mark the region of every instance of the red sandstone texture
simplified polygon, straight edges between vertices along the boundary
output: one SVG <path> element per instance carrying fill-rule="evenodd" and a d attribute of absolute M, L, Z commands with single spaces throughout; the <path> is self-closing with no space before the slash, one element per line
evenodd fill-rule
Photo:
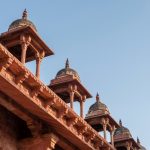
<path fill-rule="evenodd" d="M 15 123 L 12 117 L 5 111 L 1 109 L 0 110 L 0 150 L 2 149 L 3 150 L 17 150 L 17 142 L 15 130 Z"/>

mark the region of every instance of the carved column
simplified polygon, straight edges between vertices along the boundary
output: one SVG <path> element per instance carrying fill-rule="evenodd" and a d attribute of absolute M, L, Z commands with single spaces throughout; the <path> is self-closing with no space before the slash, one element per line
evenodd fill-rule
<path fill-rule="evenodd" d="M 80 100 L 80 117 L 84 118 L 83 117 L 83 104 L 84 104 L 83 100 Z"/>
<path fill-rule="evenodd" d="M 113 135 L 113 131 L 110 131 L 110 135 L 111 143 L 114 147 L 114 142 Z"/>
<path fill-rule="evenodd" d="M 114 147 L 114 136 L 115 126 L 111 127 L 110 128 L 110 135 L 111 143 Z"/>
<path fill-rule="evenodd" d="M 41 62 L 45 55 L 45 52 L 44 51 L 40 54 L 38 51 L 35 56 L 36 58 L 36 77 L 39 78 L 40 78 L 40 66 Z"/>
<path fill-rule="evenodd" d="M 106 136 L 106 124 L 103 124 L 104 135 L 104 139 L 108 138 Z"/>
<path fill-rule="evenodd" d="M 22 35 L 20 36 L 21 46 L 22 51 L 21 56 L 21 61 L 24 65 L 26 61 L 26 53 L 28 46 L 29 45 L 31 41 L 31 37 L 29 36 Z"/>
<path fill-rule="evenodd" d="M 84 107 L 84 103 L 86 99 L 86 96 L 83 96 L 80 101 L 80 117 L 84 118 L 82 117 L 84 117 L 83 113 Z"/>
<path fill-rule="evenodd" d="M 106 132 L 107 126 L 105 118 L 102 118 L 101 123 L 103 127 L 104 137 L 104 139 L 108 138 L 106 136 Z"/>
<path fill-rule="evenodd" d="M 74 91 L 71 91 L 70 94 L 70 107 L 73 109 L 74 95 Z"/>

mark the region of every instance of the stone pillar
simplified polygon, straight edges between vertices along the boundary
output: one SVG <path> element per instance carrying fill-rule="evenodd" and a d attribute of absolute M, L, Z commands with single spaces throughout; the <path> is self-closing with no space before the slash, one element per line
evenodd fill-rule
<path fill-rule="evenodd" d="M 74 91 L 71 91 L 70 94 L 70 107 L 73 109 L 74 95 Z"/>
<path fill-rule="evenodd" d="M 29 36 L 21 35 L 20 37 L 21 43 L 21 47 L 22 51 L 21 56 L 21 61 L 24 65 L 26 61 L 26 53 L 28 46 L 29 45 L 31 41 L 31 37 Z"/>
<path fill-rule="evenodd" d="M 84 104 L 83 100 L 80 100 L 80 117 L 84 118 L 83 117 L 83 104 Z"/>
<path fill-rule="evenodd" d="M 111 144 L 114 146 L 113 133 L 113 131 L 110 131 L 110 134 Z"/>
<path fill-rule="evenodd" d="M 36 58 L 36 77 L 39 78 L 40 78 L 40 65 L 42 60 L 45 55 L 44 51 L 40 54 L 38 51 L 35 56 Z"/>
<path fill-rule="evenodd" d="M 80 117 L 84 118 L 84 103 L 86 99 L 86 96 L 83 96 L 80 100 Z"/>
<path fill-rule="evenodd" d="M 103 124 L 104 137 L 104 139 L 108 138 L 106 136 L 106 124 Z"/>
<path fill-rule="evenodd" d="M 114 126 L 110 128 L 110 137 L 112 146 L 114 146 L 114 136 L 115 126 Z"/>
<path fill-rule="evenodd" d="M 101 121 L 102 127 L 103 125 L 104 138 L 105 139 L 107 139 L 106 134 L 107 127 L 107 123 L 105 118 L 102 118 Z"/>
<path fill-rule="evenodd" d="M 21 56 L 21 60 L 22 64 L 25 64 L 26 59 L 26 55 L 27 47 L 28 47 L 26 43 L 22 43 L 21 45 L 22 51 Z"/>
<path fill-rule="evenodd" d="M 41 60 L 38 56 L 36 59 L 36 77 L 39 78 L 40 78 L 40 68 Z"/>

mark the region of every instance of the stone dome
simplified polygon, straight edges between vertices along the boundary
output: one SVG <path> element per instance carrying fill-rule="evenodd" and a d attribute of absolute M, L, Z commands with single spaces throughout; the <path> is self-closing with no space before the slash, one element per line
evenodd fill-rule
<path fill-rule="evenodd" d="M 101 102 L 99 96 L 99 95 L 97 92 L 96 98 L 96 102 L 92 105 L 91 105 L 89 109 L 88 114 L 93 114 L 91 113 L 99 112 L 103 114 L 109 113 L 109 111 L 106 105 Z"/>
<path fill-rule="evenodd" d="M 18 19 L 14 21 L 10 24 L 8 31 L 9 29 L 9 31 L 15 29 L 19 27 L 28 26 L 32 27 L 35 31 L 37 31 L 36 27 L 31 21 L 27 19 L 27 13 L 26 8 L 24 11 L 21 19 Z"/>
<path fill-rule="evenodd" d="M 56 78 L 62 77 L 66 75 L 72 75 L 78 79 L 80 82 L 80 78 L 77 72 L 73 69 L 69 67 L 69 61 L 67 58 L 65 68 L 60 70 L 61 71 L 58 71 L 57 75 L 56 73 Z"/>
<path fill-rule="evenodd" d="M 132 136 L 128 128 L 127 128 L 122 125 L 122 121 L 121 120 L 119 121 L 120 127 L 116 129 L 114 133 L 114 137 L 120 136 L 119 137 L 121 136 L 124 137 L 131 138 Z"/>

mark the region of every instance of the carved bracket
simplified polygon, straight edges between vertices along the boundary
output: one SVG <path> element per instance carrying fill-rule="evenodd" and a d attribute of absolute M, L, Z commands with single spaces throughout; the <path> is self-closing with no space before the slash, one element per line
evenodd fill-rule
<path fill-rule="evenodd" d="M 25 72 L 23 73 L 22 73 L 15 77 L 17 78 L 15 80 L 16 84 L 23 83 L 23 81 L 24 81 L 28 78 L 29 74 L 30 73 Z"/>
<path fill-rule="evenodd" d="M 40 133 L 42 129 L 42 123 L 37 121 L 29 120 L 28 122 L 27 120 L 27 125 L 31 132 L 33 136 L 33 137 L 37 137 Z"/>
<path fill-rule="evenodd" d="M 21 44 L 24 43 L 28 44 L 26 45 L 28 46 L 29 45 L 31 41 L 31 37 L 29 35 L 21 34 L 20 39 Z"/>
<path fill-rule="evenodd" d="M 78 118 L 69 118 L 71 119 L 67 120 L 67 124 L 70 128 L 70 126 L 74 126 L 78 121 Z"/>
<path fill-rule="evenodd" d="M 45 103 L 45 108 L 50 107 L 56 103 L 56 99 L 55 96 L 51 96 L 53 97 L 47 98 L 47 101 Z"/>
<path fill-rule="evenodd" d="M 42 136 L 42 137 L 45 142 L 45 146 L 48 147 L 46 149 L 48 150 L 55 149 L 55 146 L 59 139 L 56 135 L 52 133 L 49 133 Z"/>
<path fill-rule="evenodd" d="M 0 61 L 0 72 L 3 68 L 5 70 L 12 64 L 13 60 L 12 58 L 7 57 L 5 58 L 1 58 Z"/>
<path fill-rule="evenodd" d="M 94 139 L 96 135 L 92 132 L 89 131 L 85 139 L 87 143 L 88 141 L 89 143 L 89 141 Z"/>
<path fill-rule="evenodd" d="M 63 118 L 63 116 L 64 116 L 68 113 L 68 109 L 66 108 L 61 108 L 58 110 L 57 117 L 59 118 Z"/>
<path fill-rule="evenodd" d="M 33 98 L 38 96 L 39 93 L 43 91 L 43 87 L 41 85 L 34 87 L 32 90 L 31 95 Z"/>
<path fill-rule="evenodd" d="M 85 126 L 81 126 L 83 127 L 79 127 L 78 130 L 78 134 L 80 135 L 84 134 L 87 130 L 87 127 Z"/>

